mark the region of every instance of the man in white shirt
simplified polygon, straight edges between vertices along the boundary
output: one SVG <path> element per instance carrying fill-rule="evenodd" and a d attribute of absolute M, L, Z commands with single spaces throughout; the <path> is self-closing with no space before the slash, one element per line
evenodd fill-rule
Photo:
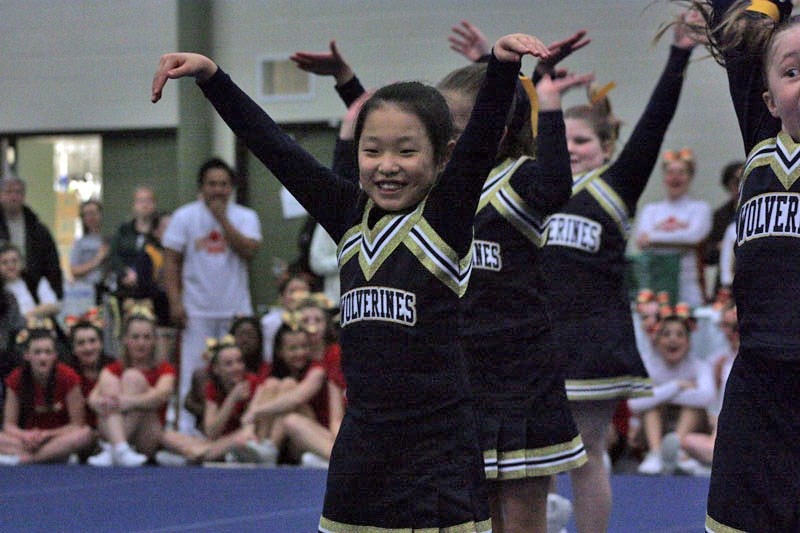
<path fill-rule="evenodd" d="M 180 351 L 180 399 L 190 390 L 192 372 L 202 364 L 206 338 L 213 337 L 217 338 L 226 334 L 234 315 L 253 315 L 249 286 L 248 263 L 259 247 L 262 239 L 259 219 L 255 211 L 230 201 L 233 190 L 233 172 L 226 163 L 218 159 L 212 159 L 202 165 L 198 176 L 199 198 L 175 211 L 163 238 L 165 253 L 164 273 L 171 317 L 177 328 L 183 329 Z M 181 410 L 179 430 L 186 432 L 194 431 L 194 421 L 188 411 Z"/>

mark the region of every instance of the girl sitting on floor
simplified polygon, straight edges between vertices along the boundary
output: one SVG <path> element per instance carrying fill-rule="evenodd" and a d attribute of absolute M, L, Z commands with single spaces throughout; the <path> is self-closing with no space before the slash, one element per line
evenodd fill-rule
<path fill-rule="evenodd" d="M 268 438 L 260 437 L 270 430 L 253 423 L 242 424 L 242 413 L 255 401 L 277 391 L 277 382 L 271 382 L 260 388 L 263 379 L 247 369 L 242 352 L 232 335 L 227 335 L 218 340 L 212 338 L 207 341 L 208 349 L 205 355 L 208 360 L 208 378 L 205 385 L 205 401 L 203 427 L 204 437 L 184 434 L 174 431 L 165 431 L 162 442 L 167 449 L 176 451 L 189 462 L 218 461 L 224 459 L 230 462 L 259 463 L 271 466 L 277 461 L 277 448 Z M 159 463 L 162 459 L 166 455 L 160 454 Z"/>
<path fill-rule="evenodd" d="M 175 384 L 175 369 L 167 362 L 156 361 L 155 320 L 151 310 L 144 306 L 132 306 L 124 322 L 122 340 L 123 347 L 121 359 L 105 367 L 89 397 L 89 404 L 98 415 L 98 427 L 101 437 L 108 442 L 101 453 L 88 459 L 89 464 L 96 466 L 140 466 L 153 456 L 159 447 L 164 426 L 167 404 L 173 393 Z"/>
<path fill-rule="evenodd" d="M 7 377 L 3 429 L 0 433 L 0 464 L 10 465 L 32 463 L 64 462 L 71 454 L 80 452 L 93 444 L 92 430 L 85 424 L 85 403 L 80 387 L 80 377 L 68 366 L 57 361 L 56 341 L 52 323 L 48 320 L 35 322 L 17 336 L 17 343 L 24 346 L 24 363 Z"/>
<path fill-rule="evenodd" d="M 675 432 L 681 437 L 698 428 L 704 421 L 705 411 L 715 396 L 715 385 L 711 366 L 706 362 L 689 356 L 692 321 L 688 305 L 679 303 L 673 309 L 667 305 L 661 311 L 662 317 L 654 339 L 654 357 L 645 360 L 645 365 L 654 385 L 652 397 L 632 398 L 627 401 L 631 411 L 641 417 L 643 429 L 649 452 L 638 468 L 640 474 L 661 474 L 663 469 L 661 446 L 667 423 L 668 407 L 675 406 L 679 409 Z"/>

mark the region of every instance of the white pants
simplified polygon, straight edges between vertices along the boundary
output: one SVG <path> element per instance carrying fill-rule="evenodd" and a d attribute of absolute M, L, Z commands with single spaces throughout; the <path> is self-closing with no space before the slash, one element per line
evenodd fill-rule
<path fill-rule="evenodd" d="M 180 357 L 179 397 L 181 407 L 178 422 L 178 430 L 184 433 L 195 434 L 195 417 L 183 408 L 183 401 L 191 387 L 192 375 L 195 370 L 204 366 L 203 353 L 206 350 L 206 338 L 218 338 L 228 333 L 233 317 L 221 318 L 211 318 L 192 316 L 188 316 L 186 326 L 182 333 L 181 340 Z"/>

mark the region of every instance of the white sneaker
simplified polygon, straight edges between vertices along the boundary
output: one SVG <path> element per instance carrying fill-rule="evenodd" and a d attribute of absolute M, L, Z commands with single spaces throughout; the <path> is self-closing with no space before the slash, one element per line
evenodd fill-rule
<path fill-rule="evenodd" d="M 301 466 L 311 468 L 328 469 L 329 465 L 329 462 L 325 460 L 320 456 L 311 452 L 304 452 L 301 457 Z"/>
<path fill-rule="evenodd" d="M 188 459 L 182 455 L 166 450 L 159 450 L 155 455 L 155 461 L 161 466 L 178 467 L 188 465 Z"/>
<path fill-rule="evenodd" d="M 126 441 L 113 446 L 112 454 L 114 465 L 126 467 L 138 467 L 143 465 L 147 461 L 148 457 L 133 450 Z"/>
<path fill-rule="evenodd" d="M 638 471 L 640 474 L 651 475 L 657 475 L 661 473 L 663 469 L 663 462 L 659 451 L 650 451 L 642 462 L 638 467 Z"/>
<path fill-rule="evenodd" d="M 250 441 L 245 446 L 237 446 L 229 451 L 226 455 L 226 462 L 247 463 L 261 463 L 261 458 L 260 453 L 253 448 Z M 231 459 L 227 458 L 229 454 Z M 257 443 L 252 443 L 254 446 Z"/>
<path fill-rule="evenodd" d="M 662 473 L 669 475 L 676 473 L 676 469 L 678 465 L 682 450 L 681 451 L 680 440 L 676 432 L 670 432 L 663 437 L 661 445 Z"/>
<path fill-rule="evenodd" d="M 573 506 L 567 498 L 555 493 L 548 493 L 547 498 L 546 516 L 547 520 L 547 533 L 560 533 L 565 530 L 567 524 L 571 518 L 573 513 Z"/>
<path fill-rule="evenodd" d="M 0 454 L 0 466 L 15 466 L 19 464 L 19 456 L 15 455 Z"/>
<path fill-rule="evenodd" d="M 254 451 L 258 457 L 258 461 L 257 462 L 265 466 L 274 466 L 277 464 L 278 450 L 272 441 L 268 439 L 265 439 L 259 443 L 254 441 L 248 441 L 247 446 L 250 450 Z"/>
<path fill-rule="evenodd" d="M 689 457 L 678 459 L 676 472 L 692 476 L 709 477 L 711 473 L 711 467 L 702 463 L 696 459 Z"/>
<path fill-rule="evenodd" d="M 110 443 L 103 441 L 100 442 L 101 452 L 87 458 L 87 464 L 97 467 L 109 467 L 114 465 L 112 451 L 112 447 Z"/>

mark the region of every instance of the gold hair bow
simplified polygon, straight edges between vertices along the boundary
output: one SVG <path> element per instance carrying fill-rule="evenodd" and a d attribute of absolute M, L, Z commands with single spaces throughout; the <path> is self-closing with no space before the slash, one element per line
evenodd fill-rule
<path fill-rule="evenodd" d="M 287 311 L 282 314 L 283 324 L 287 326 L 291 331 L 296 332 L 316 333 L 317 329 L 315 327 L 304 324 L 303 319 L 302 312 L 298 311 Z"/>
<path fill-rule="evenodd" d="M 290 301 L 288 306 L 291 311 L 294 311 L 301 307 L 308 306 L 315 306 L 327 311 L 333 309 L 334 305 L 332 301 L 323 292 L 316 292 L 312 293 L 307 291 L 299 290 L 291 293 L 290 297 Z"/>
<path fill-rule="evenodd" d="M 203 354 L 203 358 L 209 363 L 215 354 L 226 348 L 237 346 L 235 339 L 232 334 L 226 334 L 218 339 L 211 337 L 206 339 L 205 344 L 206 348 Z"/>
<path fill-rule="evenodd" d="M 685 147 L 677 151 L 673 150 L 665 150 L 662 155 L 662 158 L 665 163 L 669 163 L 677 161 L 686 162 L 690 162 L 694 161 L 693 150 L 687 147 Z"/>
<path fill-rule="evenodd" d="M 55 327 L 55 323 L 49 318 L 31 317 L 27 319 L 25 328 L 18 332 L 15 338 L 16 344 L 23 344 L 29 339 L 31 330 L 45 330 L 54 335 Z"/>
<path fill-rule="evenodd" d="M 601 102 L 616 86 L 616 82 L 612 81 L 599 88 L 594 86 L 590 87 L 588 96 L 590 105 L 594 106 Z"/>
<path fill-rule="evenodd" d="M 96 307 L 92 307 L 80 315 L 67 315 L 64 320 L 66 326 L 71 329 L 73 327 L 77 324 L 83 322 L 91 324 L 99 329 L 103 329 L 104 323 L 100 309 Z"/>
<path fill-rule="evenodd" d="M 153 321 L 155 320 L 152 301 L 148 299 L 137 300 L 133 299 L 126 299 L 123 305 L 123 311 L 126 318 L 135 316 L 138 318 L 142 318 L 146 320 Z"/>

